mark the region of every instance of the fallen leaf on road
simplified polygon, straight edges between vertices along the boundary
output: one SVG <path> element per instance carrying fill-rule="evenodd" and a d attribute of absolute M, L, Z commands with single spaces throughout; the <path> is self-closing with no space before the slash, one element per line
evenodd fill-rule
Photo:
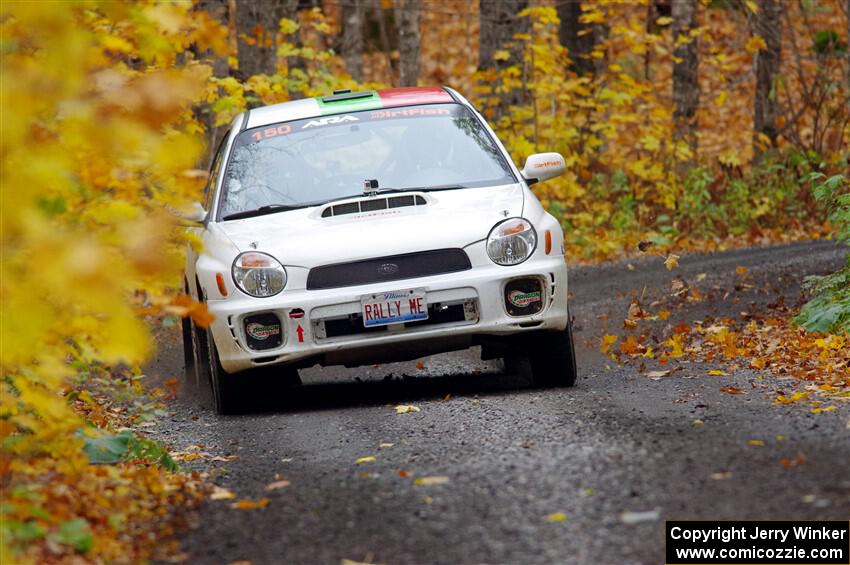
<path fill-rule="evenodd" d="M 752 439 L 748 441 L 748 444 L 752 446 L 764 446 L 765 444 L 766 443 L 762 440 L 758 439 Z"/>
<path fill-rule="evenodd" d="M 367 562 L 356 561 L 344 558 L 340 561 L 340 565 L 378 565 L 373 563 Z"/>
<path fill-rule="evenodd" d="M 604 354 L 608 354 L 610 351 L 614 343 L 616 343 L 619 338 L 615 335 L 605 334 L 602 338 L 600 347 L 600 351 Z"/>
<path fill-rule="evenodd" d="M 399 405 L 395 407 L 395 409 L 397 414 L 404 414 L 409 413 L 420 412 L 420 409 L 418 407 L 411 405 Z"/>
<path fill-rule="evenodd" d="M 711 370 L 707 373 L 712 376 L 727 376 L 727 373 L 721 370 Z"/>
<path fill-rule="evenodd" d="M 405 470 L 399 470 L 398 474 L 399 474 L 400 477 L 405 478 L 409 477 L 413 474 L 409 471 Z"/>
<path fill-rule="evenodd" d="M 737 387 L 731 386 L 727 386 L 720 388 L 720 391 L 728 394 L 737 395 L 745 394 L 745 392 L 741 389 Z"/>
<path fill-rule="evenodd" d="M 375 462 L 377 457 L 369 455 L 371 456 L 367 456 L 359 458 L 354 462 L 357 464 L 362 464 L 364 463 Z"/>
<path fill-rule="evenodd" d="M 783 458 L 779 462 L 787 469 L 793 468 L 802 465 L 806 463 L 806 458 L 802 454 L 798 454 L 794 459 Z"/>
<path fill-rule="evenodd" d="M 732 478 L 732 473 L 728 471 L 724 471 L 726 472 L 716 472 L 711 474 L 710 477 L 713 480 L 727 480 Z"/>
<path fill-rule="evenodd" d="M 679 265 L 678 259 L 680 258 L 679 255 L 671 254 L 665 259 L 664 264 L 668 271 L 672 271 L 676 267 Z"/>
<path fill-rule="evenodd" d="M 741 276 L 745 275 L 748 271 L 748 268 L 743 266 L 740 266 L 736 267 L 736 273 Z"/>
<path fill-rule="evenodd" d="M 707 276 L 707 274 L 705 273 L 699 273 L 696 277 L 696 281 L 699 282 L 704 281 Z"/>
<path fill-rule="evenodd" d="M 669 310 L 665 309 L 663 309 L 658 312 L 658 317 L 662 320 L 667 320 L 671 314 Z"/>
<path fill-rule="evenodd" d="M 449 478 L 446 476 L 430 476 L 428 477 L 422 477 L 415 480 L 415 484 L 421 486 L 429 486 L 440 485 L 445 484 L 449 482 Z"/>
<path fill-rule="evenodd" d="M 701 419 L 694 419 L 692 422 L 693 425 L 697 426 L 704 425 L 704 421 Z"/>
<path fill-rule="evenodd" d="M 290 481 L 286 480 L 278 480 L 267 485 L 265 488 L 266 491 L 272 491 L 284 488 L 290 486 Z"/>
<path fill-rule="evenodd" d="M 230 507 L 234 509 L 250 510 L 263 508 L 268 505 L 270 499 L 262 498 L 256 501 L 253 501 L 245 499 L 239 501 L 231 504 Z"/>
<path fill-rule="evenodd" d="M 395 445 L 392 443 L 381 443 L 378 448 L 385 449 L 391 448 Z"/>
<path fill-rule="evenodd" d="M 421 361 L 417 361 L 416 365 L 416 369 L 420 370 L 424 370 L 425 369 L 425 365 L 424 362 L 420 360 Z"/>
<path fill-rule="evenodd" d="M 217 462 L 230 462 L 235 461 L 240 459 L 240 456 L 236 455 L 229 455 L 225 456 L 215 456 L 210 459 L 210 461 Z"/>
<path fill-rule="evenodd" d="M 546 515 L 545 519 L 550 522 L 565 522 L 568 518 L 566 514 L 562 512 L 557 512 Z"/>
<path fill-rule="evenodd" d="M 224 500 L 231 499 L 235 498 L 235 494 L 229 490 L 218 486 L 213 485 L 213 493 L 208 497 L 212 500 Z"/>
<path fill-rule="evenodd" d="M 660 515 L 658 510 L 653 510 L 649 511 L 636 512 L 628 511 L 620 513 L 620 521 L 628 525 L 638 524 L 639 523 L 659 520 Z"/>
<path fill-rule="evenodd" d="M 775 404 L 785 405 L 790 404 L 806 399 L 811 396 L 811 392 L 801 391 L 796 391 L 789 397 L 782 393 L 778 393 L 774 401 Z"/>
<path fill-rule="evenodd" d="M 835 405 L 830 405 L 826 407 L 816 407 L 811 409 L 811 413 L 817 414 L 820 413 L 831 412 L 837 409 Z"/>
<path fill-rule="evenodd" d="M 656 371 L 651 371 L 647 373 L 647 377 L 653 380 L 660 380 L 660 378 L 667 376 L 673 371 L 671 370 L 654 370 Z"/>
<path fill-rule="evenodd" d="M 646 310 L 642 308 L 641 304 L 636 300 L 632 300 L 629 307 L 628 314 L 628 319 L 635 320 L 645 318 L 649 316 L 649 314 Z"/>

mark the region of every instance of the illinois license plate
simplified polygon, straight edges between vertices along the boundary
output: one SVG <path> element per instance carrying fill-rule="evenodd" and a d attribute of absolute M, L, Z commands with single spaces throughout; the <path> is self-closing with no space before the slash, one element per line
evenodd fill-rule
<path fill-rule="evenodd" d="M 425 289 L 413 289 L 372 294 L 361 297 L 361 307 L 364 326 L 370 327 L 428 319 L 428 310 Z"/>

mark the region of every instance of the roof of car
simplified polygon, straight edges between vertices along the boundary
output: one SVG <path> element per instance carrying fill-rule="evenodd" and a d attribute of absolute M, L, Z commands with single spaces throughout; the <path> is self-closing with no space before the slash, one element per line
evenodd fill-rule
<path fill-rule="evenodd" d="M 360 92 L 337 91 L 332 95 L 296 100 L 249 110 L 244 127 L 249 128 L 259 127 L 281 122 L 335 114 L 367 110 L 374 110 L 404 106 L 455 102 L 456 100 L 448 90 L 440 87 L 403 87 L 397 88 L 364 91 Z"/>

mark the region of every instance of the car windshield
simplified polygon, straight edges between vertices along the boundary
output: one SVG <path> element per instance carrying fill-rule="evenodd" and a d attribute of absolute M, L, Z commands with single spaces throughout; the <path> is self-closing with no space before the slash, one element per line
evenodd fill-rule
<path fill-rule="evenodd" d="M 461 104 L 440 104 L 355 112 L 288 122 L 244 131 L 236 138 L 232 155 L 227 167 L 220 205 L 220 216 L 224 217 L 265 207 L 280 209 L 316 205 L 335 199 L 362 194 L 365 179 L 378 180 L 378 189 L 417 189 L 466 188 L 514 183 L 515 178 L 502 154 L 477 118 Z"/>

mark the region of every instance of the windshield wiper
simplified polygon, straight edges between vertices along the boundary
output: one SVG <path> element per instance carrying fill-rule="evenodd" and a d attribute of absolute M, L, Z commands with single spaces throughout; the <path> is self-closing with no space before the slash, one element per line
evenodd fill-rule
<path fill-rule="evenodd" d="M 469 187 L 462 185 L 438 185 L 440 186 L 422 187 L 408 190 L 415 190 L 425 192 L 433 191 L 450 190 L 469 188 Z"/>
<path fill-rule="evenodd" d="M 314 206 L 317 204 L 303 204 L 297 205 L 275 204 L 271 204 L 269 205 L 265 205 L 255 209 L 238 212 L 226 215 L 221 219 L 226 220 L 233 220 L 253 217 L 280 212 L 305 208 L 310 206 Z"/>

